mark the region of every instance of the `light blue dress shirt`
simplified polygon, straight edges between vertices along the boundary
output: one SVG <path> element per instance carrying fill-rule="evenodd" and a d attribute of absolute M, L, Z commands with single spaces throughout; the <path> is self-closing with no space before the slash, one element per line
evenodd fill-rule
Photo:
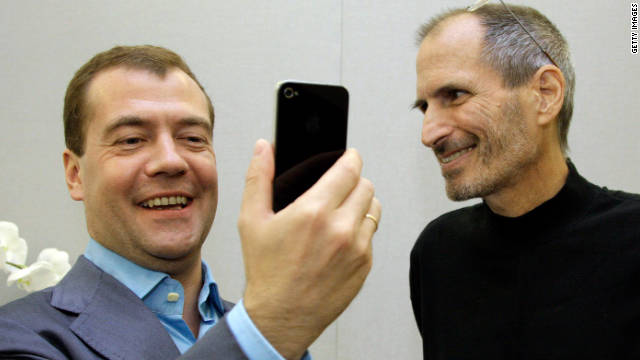
<path fill-rule="evenodd" d="M 186 352 L 197 340 L 193 335 L 190 329 L 182 318 L 184 291 L 182 285 L 167 274 L 146 269 L 107 249 L 91 238 L 84 255 L 87 259 L 122 283 L 141 299 L 150 310 L 156 314 L 181 353 Z M 285 360 L 262 335 L 252 322 L 246 311 L 241 300 L 227 315 L 227 320 L 230 329 L 244 353 L 252 360 Z M 198 337 L 202 336 L 213 326 L 223 313 L 223 305 L 219 296 L 217 286 L 207 265 L 203 260 L 202 266 L 203 276 L 203 286 L 200 292 L 198 303 L 201 321 Z M 305 360 L 311 359 L 307 352 L 303 358 Z"/>

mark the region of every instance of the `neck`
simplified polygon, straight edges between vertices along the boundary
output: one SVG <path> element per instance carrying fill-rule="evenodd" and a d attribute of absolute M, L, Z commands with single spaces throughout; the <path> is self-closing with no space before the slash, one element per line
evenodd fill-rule
<path fill-rule="evenodd" d="M 184 290 L 184 296 L 183 319 L 189 327 L 195 338 L 198 337 L 200 322 L 201 320 L 198 305 L 198 299 L 203 283 L 202 270 L 202 266 L 199 261 L 196 266 L 191 266 L 187 271 L 176 274 L 172 274 L 171 277 L 180 282 Z"/>
<path fill-rule="evenodd" d="M 497 214 L 508 217 L 517 217 L 527 213 L 553 197 L 561 190 L 565 183 L 569 171 L 564 154 L 559 150 L 545 156 L 538 161 L 527 168 L 519 174 L 518 179 L 514 184 L 484 198 L 485 201 L 492 211 Z"/>

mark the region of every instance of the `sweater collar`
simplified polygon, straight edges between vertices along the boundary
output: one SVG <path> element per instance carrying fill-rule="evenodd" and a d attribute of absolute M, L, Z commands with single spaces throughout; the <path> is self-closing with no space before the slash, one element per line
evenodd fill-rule
<path fill-rule="evenodd" d="M 493 213 L 485 202 L 483 205 L 490 214 L 492 218 L 504 226 L 516 226 L 521 229 L 522 226 L 531 225 L 535 225 L 539 228 L 544 229 L 545 227 L 563 224 L 568 218 L 582 217 L 588 210 L 587 205 L 595 195 L 594 186 L 581 176 L 570 159 L 566 159 L 569 170 L 565 184 L 557 194 L 553 197 L 527 213 L 515 218 L 506 217 Z"/>

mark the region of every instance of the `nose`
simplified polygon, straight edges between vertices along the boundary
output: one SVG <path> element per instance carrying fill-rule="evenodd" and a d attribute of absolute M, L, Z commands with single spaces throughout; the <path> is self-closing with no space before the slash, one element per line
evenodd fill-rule
<path fill-rule="evenodd" d="M 443 110 L 439 109 L 435 106 L 429 106 L 424 114 L 422 130 L 422 143 L 426 146 L 432 148 L 440 141 L 450 135 L 455 130 L 451 123 L 447 118 Z"/>
<path fill-rule="evenodd" d="M 159 137 L 152 148 L 150 158 L 145 169 L 146 175 L 151 177 L 159 175 L 172 176 L 183 175 L 188 170 L 188 165 L 182 154 L 180 153 L 178 145 L 173 137 L 167 134 Z"/>

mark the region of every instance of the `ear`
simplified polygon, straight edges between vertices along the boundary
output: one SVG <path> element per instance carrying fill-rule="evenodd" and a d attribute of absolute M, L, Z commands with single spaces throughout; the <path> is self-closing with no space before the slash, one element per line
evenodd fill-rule
<path fill-rule="evenodd" d="M 530 83 L 532 89 L 537 99 L 538 124 L 545 125 L 555 120 L 562 107 L 564 101 L 565 79 L 560 69 L 555 66 L 549 65 L 545 65 L 537 70 Z"/>
<path fill-rule="evenodd" d="M 80 157 L 78 156 L 72 151 L 66 148 L 63 154 L 63 161 L 65 172 L 65 178 L 71 198 L 78 201 L 83 200 L 84 196 L 83 185 L 81 174 L 80 161 Z"/>

